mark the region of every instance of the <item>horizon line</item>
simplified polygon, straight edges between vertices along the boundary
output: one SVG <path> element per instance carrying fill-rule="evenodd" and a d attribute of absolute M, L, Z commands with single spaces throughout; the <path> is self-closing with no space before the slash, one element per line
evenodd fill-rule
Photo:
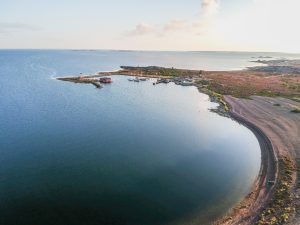
<path fill-rule="evenodd" d="M 236 50 L 153 50 L 139 49 L 141 50 L 133 49 L 112 49 L 106 48 L 108 49 L 102 48 L 0 48 L 0 51 L 7 50 L 54 50 L 60 51 L 58 50 L 65 51 L 114 51 L 133 52 L 222 52 L 231 53 L 229 52 L 236 53 L 272 53 L 295 54 L 299 56 L 300 52 L 296 52 L 272 51 L 252 51 L 246 50 L 248 51 Z"/>

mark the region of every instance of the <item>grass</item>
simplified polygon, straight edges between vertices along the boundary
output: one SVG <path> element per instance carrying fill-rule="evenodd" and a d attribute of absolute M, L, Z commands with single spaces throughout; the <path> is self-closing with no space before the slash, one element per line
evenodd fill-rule
<path fill-rule="evenodd" d="M 180 71 L 172 68 L 171 69 L 167 68 L 163 69 L 162 68 L 159 72 L 160 75 L 165 76 L 169 76 L 176 77 L 181 75 Z"/>
<path fill-rule="evenodd" d="M 202 85 L 209 85 L 209 81 L 207 80 L 200 80 L 196 82 L 199 84 Z"/>
<path fill-rule="evenodd" d="M 229 111 L 229 108 L 227 104 L 224 100 L 224 99 L 223 95 L 220 94 L 216 92 L 212 91 L 209 91 L 209 89 L 207 94 L 213 98 L 215 102 L 218 102 L 220 104 L 221 108 L 221 110 L 225 113 Z"/>
<path fill-rule="evenodd" d="M 296 170 L 290 158 L 288 157 L 281 157 L 279 160 L 279 168 L 278 181 L 275 187 L 273 196 L 268 204 L 266 208 L 261 214 L 259 220 L 256 224 L 259 225 L 268 225 L 283 224 L 287 222 L 289 218 L 291 213 L 295 210 L 292 206 L 292 202 L 293 196 L 291 191 L 292 185 L 292 173 Z"/>
<path fill-rule="evenodd" d="M 300 98 L 298 97 L 293 97 L 292 100 L 298 102 L 300 102 Z"/>
<path fill-rule="evenodd" d="M 293 113 L 300 113 L 300 108 L 296 108 L 290 111 Z"/>

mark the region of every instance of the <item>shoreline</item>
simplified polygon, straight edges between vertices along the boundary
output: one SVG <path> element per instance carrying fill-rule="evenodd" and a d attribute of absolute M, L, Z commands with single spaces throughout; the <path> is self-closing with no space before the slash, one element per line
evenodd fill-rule
<path fill-rule="evenodd" d="M 289 139 L 285 140 L 284 136 L 293 136 L 293 132 L 297 132 L 296 128 L 300 128 L 300 126 L 296 119 L 296 125 L 294 130 L 285 129 L 285 122 L 295 122 L 293 117 L 287 114 L 281 115 L 277 110 L 281 104 L 285 107 L 290 110 L 291 106 L 290 100 L 286 99 L 279 103 L 275 104 L 276 100 L 275 96 L 270 100 L 263 96 L 264 101 L 256 103 L 256 95 L 254 100 L 249 100 L 250 96 L 243 99 L 237 99 L 233 97 L 236 93 L 240 97 L 240 91 L 243 87 L 234 87 L 238 92 L 222 95 L 219 90 L 223 90 L 224 86 L 208 86 L 206 82 L 212 82 L 215 75 L 222 74 L 235 76 L 242 72 L 244 76 L 252 76 L 251 71 L 223 72 L 198 71 L 188 70 L 177 70 L 172 68 L 150 67 L 141 68 L 133 67 L 133 69 L 122 70 L 111 72 L 100 72 L 94 75 L 83 77 L 88 78 L 95 78 L 105 76 L 120 75 L 153 78 L 169 78 L 171 74 L 158 74 L 164 70 L 179 73 L 178 77 L 189 77 L 193 79 L 193 86 L 197 87 L 198 91 L 206 94 L 210 97 L 210 101 L 219 103 L 219 107 L 214 111 L 222 116 L 226 116 L 248 128 L 256 137 L 259 143 L 261 150 L 261 168 L 248 194 L 222 217 L 212 224 L 220 225 L 223 224 L 229 225 L 236 224 L 242 225 L 255 224 L 266 224 L 270 221 L 275 222 L 269 224 L 277 224 L 276 221 L 280 221 L 286 223 L 292 215 L 297 221 L 299 220 L 290 206 L 295 205 L 290 193 L 294 194 L 297 192 L 296 185 L 296 171 L 294 167 L 296 158 L 290 149 L 283 148 L 284 144 L 289 145 Z M 285 211 L 273 212 L 273 208 L 279 207 L 274 202 L 274 198 L 281 197 L 278 192 L 280 188 L 284 188 L 289 196 L 279 200 L 286 203 Z M 80 77 L 68 77 L 56 79 L 74 82 Z M 257 78 L 264 79 L 266 77 L 259 74 L 255 77 L 250 77 L 249 79 Z M 276 118 L 282 115 L 284 119 L 274 122 L 272 118 Z M 264 107 L 270 110 L 269 115 L 263 111 Z M 282 186 L 283 181 L 289 184 Z M 299 107 L 295 101 L 294 107 Z M 297 147 L 297 142 L 291 143 Z M 273 102 L 271 107 L 269 102 Z M 245 97 L 242 93 L 241 97 Z M 275 105 L 279 105 L 275 109 Z M 284 175 L 288 172 L 288 176 Z"/>
<path fill-rule="evenodd" d="M 263 210 L 272 194 L 273 189 L 277 182 L 278 162 L 276 153 L 273 148 L 272 144 L 270 140 L 262 130 L 242 116 L 233 111 L 230 102 L 225 100 L 229 107 L 229 118 L 235 121 L 249 129 L 256 137 L 258 141 L 260 146 L 261 156 L 261 164 L 259 173 L 256 178 L 251 188 L 249 193 L 238 203 L 222 218 L 218 220 L 215 224 L 218 225 L 249 224 L 253 224 L 257 222 L 259 216 Z M 273 185 L 268 184 L 269 179 L 276 183 Z"/>
<path fill-rule="evenodd" d="M 299 196 L 299 176 L 297 171 L 299 171 L 299 164 L 296 163 L 299 156 L 297 149 L 300 143 L 298 133 L 300 126 L 298 116 L 290 112 L 291 104 L 299 107 L 300 104 L 287 99 L 256 96 L 252 96 L 251 99 L 240 99 L 229 96 L 223 97 L 230 107 L 230 113 L 231 118 L 247 127 L 255 134 L 260 144 L 262 156 L 262 167 L 258 177 L 250 193 L 222 219 L 216 224 L 257 224 L 261 225 L 268 224 L 299 224 L 299 201 L 297 196 Z"/>

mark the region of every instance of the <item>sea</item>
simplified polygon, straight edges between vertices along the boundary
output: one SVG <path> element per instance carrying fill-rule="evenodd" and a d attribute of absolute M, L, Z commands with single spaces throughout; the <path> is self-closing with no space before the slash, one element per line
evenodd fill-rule
<path fill-rule="evenodd" d="M 261 161 L 260 146 L 254 134 L 245 127 L 231 119 L 223 117 L 211 111 L 218 104 L 210 102 L 208 96 L 198 91 L 196 87 L 186 87 L 178 86 L 173 83 L 152 86 L 153 79 L 137 83 L 128 81 L 128 76 L 112 76 L 113 83 L 100 89 L 88 84 L 77 84 L 55 80 L 56 77 L 68 76 L 118 70 L 120 65 L 139 66 L 160 66 L 192 69 L 215 70 L 226 70 L 243 69 L 257 64 L 251 62 L 262 56 L 278 58 L 291 58 L 299 56 L 280 53 L 214 52 L 159 52 L 92 50 L 0 50 L 0 224 L 7 225 L 178 225 L 209 224 L 221 217 L 248 193 L 259 173 Z"/>

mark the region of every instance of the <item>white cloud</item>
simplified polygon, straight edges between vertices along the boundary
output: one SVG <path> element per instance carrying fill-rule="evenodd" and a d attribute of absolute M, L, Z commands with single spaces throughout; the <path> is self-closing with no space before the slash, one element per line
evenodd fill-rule
<path fill-rule="evenodd" d="M 149 24 L 143 23 L 139 24 L 135 27 L 135 29 L 129 32 L 129 35 L 136 36 L 150 34 L 156 31 L 156 30 L 155 26 Z"/>
<path fill-rule="evenodd" d="M 208 34 L 211 30 L 213 30 L 217 22 L 218 14 L 220 6 L 220 4 L 219 0 L 203 0 L 201 6 L 200 17 L 194 22 L 193 23 L 193 27 L 197 34 L 204 35 Z"/>
<path fill-rule="evenodd" d="M 213 22 L 216 17 L 218 13 L 219 7 L 219 0 L 203 0 L 201 3 L 201 7 L 200 14 L 194 18 L 189 20 L 173 19 L 163 24 L 157 25 L 143 24 L 138 24 L 135 29 L 129 32 L 130 35 L 140 36 L 148 34 L 153 34 L 159 37 L 165 36 L 176 31 L 179 35 L 181 31 L 182 32 L 187 32 L 192 35 L 196 35 L 200 33 L 203 34 L 203 32 L 207 31 L 207 28 L 213 25 Z"/>
<path fill-rule="evenodd" d="M 300 52 L 300 47 L 299 43 L 300 37 L 300 29 L 298 29 L 298 23 L 300 20 L 299 8 L 300 10 L 300 0 L 249 0 L 246 5 L 241 3 L 235 8 L 227 9 L 220 14 L 222 0 L 201 0 L 201 10 L 198 10 L 198 15 L 192 18 L 183 20 L 176 18 L 158 25 L 149 25 L 139 31 L 133 32 L 136 34 L 142 34 L 146 37 L 139 39 L 141 47 L 145 43 L 150 43 L 158 48 L 176 49 L 180 48 L 193 50 L 210 50 L 265 51 L 273 51 Z"/>
<path fill-rule="evenodd" d="M 172 31 L 176 31 L 186 29 L 189 25 L 187 21 L 183 20 L 171 20 L 171 21 L 165 24 L 163 30 L 167 32 Z"/>
<path fill-rule="evenodd" d="M 137 25 L 132 31 L 128 32 L 129 36 L 138 36 L 153 35 L 157 37 L 161 37 L 164 36 L 169 33 L 177 31 L 185 30 L 187 29 L 189 25 L 186 21 L 182 20 L 172 20 L 164 24 L 154 25 L 143 23 Z"/>
<path fill-rule="evenodd" d="M 219 7 L 219 1 L 217 0 L 203 0 L 201 6 L 201 14 L 202 18 L 207 19 L 214 16 L 218 13 Z"/>

